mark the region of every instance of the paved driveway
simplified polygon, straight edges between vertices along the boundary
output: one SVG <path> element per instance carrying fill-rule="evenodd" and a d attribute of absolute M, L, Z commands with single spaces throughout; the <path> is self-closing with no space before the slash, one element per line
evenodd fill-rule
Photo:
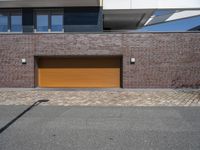
<path fill-rule="evenodd" d="M 47 99 L 50 101 L 42 105 L 50 105 L 73 106 L 129 106 L 200 106 L 200 89 L 92 89 L 94 90 L 88 89 L 82 90 L 65 89 L 61 89 L 57 90 L 53 89 L 0 89 L 0 105 L 30 105 L 36 101 L 42 99 Z"/>
<path fill-rule="evenodd" d="M 200 150 L 200 107 L 143 107 L 74 107 L 52 106 L 38 106 L 36 105 L 28 109 L 28 106 L 0 106 L 0 150 Z"/>

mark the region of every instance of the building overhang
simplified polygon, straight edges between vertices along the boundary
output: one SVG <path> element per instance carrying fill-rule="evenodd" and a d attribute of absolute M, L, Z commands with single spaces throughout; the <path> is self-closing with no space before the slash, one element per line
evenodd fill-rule
<path fill-rule="evenodd" d="M 0 8 L 13 8 L 30 7 L 87 7 L 100 6 L 101 4 L 100 0 L 0 0 Z"/>
<path fill-rule="evenodd" d="M 105 10 L 103 11 L 104 17 L 104 28 L 108 30 L 131 30 L 136 29 L 139 27 L 143 27 L 146 22 L 152 15 L 154 11 L 153 9 L 150 9 L 146 10 Z"/>

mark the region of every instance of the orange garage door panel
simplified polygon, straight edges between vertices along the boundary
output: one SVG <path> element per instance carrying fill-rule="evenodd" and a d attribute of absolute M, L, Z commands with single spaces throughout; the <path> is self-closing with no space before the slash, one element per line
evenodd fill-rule
<path fill-rule="evenodd" d="M 115 88 L 120 87 L 120 65 L 121 61 L 119 57 L 81 57 L 79 58 L 40 58 L 38 64 L 38 83 L 39 87 L 62 88 Z"/>

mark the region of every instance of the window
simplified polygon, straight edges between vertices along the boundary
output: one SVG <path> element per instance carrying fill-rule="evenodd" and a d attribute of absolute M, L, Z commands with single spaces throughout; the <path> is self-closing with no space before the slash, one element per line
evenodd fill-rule
<path fill-rule="evenodd" d="M 48 15 L 37 15 L 37 31 L 40 32 L 48 32 Z"/>
<path fill-rule="evenodd" d="M 11 17 L 11 32 L 22 32 L 22 16 L 18 14 L 12 14 Z"/>
<path fill-rule="evenodd" d="M 22 32 L 22 15 L 20 10 L 5 10 L 2 12 L 0 12 L 0 32 Z"/>
<path fill-rule="evenodd" d="M 36 32 L 62 32 L 63 30 L 63 11 L 61 10 L 55 10 L 51 9 L 53 10 L 36 10 Z"/>
<path fill-rule="evenodd" d="M 8 15 L 0 14 L 0 32 L 8 32 Z"/>
<path fill-rule="evenodd" d="M 51 31 L 56 32 L 62 31 L 63 29 L 63 16 L 61 15 L 52 15 L 51 18 Z"/>

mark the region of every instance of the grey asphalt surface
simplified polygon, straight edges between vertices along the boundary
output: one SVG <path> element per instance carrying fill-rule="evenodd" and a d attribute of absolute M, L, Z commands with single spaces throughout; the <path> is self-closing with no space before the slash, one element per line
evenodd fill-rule
<path fill-rule="evenodd" d="M 0 150 L 200 150 L 200 107 L 121 107 L 73 107 L 51 106 L 36 106 L 26 112 L 11 124 L 7 124 L 30 106 L 0 106 L 0 126 L 1 130 L 0 137 Z M 5 127 L 6 124 L 10 126 Z"/>

